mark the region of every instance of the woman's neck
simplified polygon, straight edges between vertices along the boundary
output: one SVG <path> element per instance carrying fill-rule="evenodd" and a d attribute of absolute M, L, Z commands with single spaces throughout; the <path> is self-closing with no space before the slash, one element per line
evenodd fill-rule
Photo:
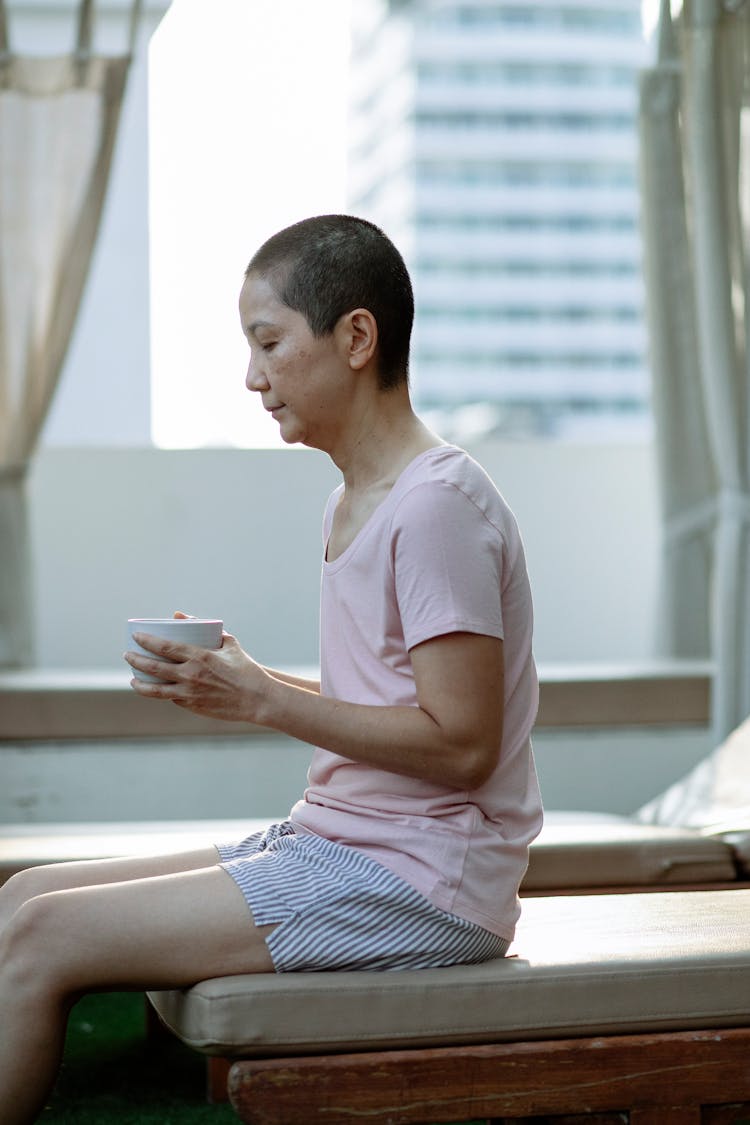
<path fill-rule="evenodd" d="M 416 456 L 430 448 L 445 443 L 429 430 L 413 411 L 407 394 L 401 395 L 395 390 L 380 393 L 389 400 L 379 403 L 378 409 L 362 416 L 360 424 L 342 449 L 332 458 L 342 472 L 347 493 L 362 493 L 391 487 L 403 470 Z"/>

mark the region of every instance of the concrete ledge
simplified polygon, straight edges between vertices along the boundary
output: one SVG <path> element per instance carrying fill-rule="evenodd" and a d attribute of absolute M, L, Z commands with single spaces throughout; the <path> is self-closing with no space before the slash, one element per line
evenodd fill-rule
<path fill-rule="evenodd" d="M 260 732 L 262 728 L 249 724 L 229 723 L 197 716 L 177 706 L 144 700 L 131 689 L 127 673 L 107 673 L 34 670 L 27 672 L 0 673 L 0 741 L 106 739 L 148 737 L 204 737 L 218 735 L 249 735 Z"/>
<path fill-rule="evenodd" d="M 198 717 L 178 707 L 141 699 L 130 689 L 128 673 L 39 670 L 0 672 L 0 741 L 137 738 L 230 736 L 248 736 L 266 733 L 262 727 Z M 540 703 L 537 727 L 566 728 L 665 726 L 705 726 L 710 720 L 711 666 L 704 663 L 675 662 L 643 665 L 560 665 L 540 667 Z M 302 675 L 317 676 L 317 669 L 288 669 Z"/>
<path fill-rule="evenodd" d="M 710 722 L 712 667 L 709 663 L 687 662 L 666 662 L 645 665 L 549 665 L 539 667 L 540 701 L 537 726 L 550 728 L 583 727 L 704 726 Z"/>

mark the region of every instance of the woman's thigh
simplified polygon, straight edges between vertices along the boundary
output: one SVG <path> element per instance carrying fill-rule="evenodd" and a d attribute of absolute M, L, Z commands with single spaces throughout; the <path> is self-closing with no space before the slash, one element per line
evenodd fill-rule
<path fill-rule="evenodd" d="M 62 890 L 133 880 L 211 867 L 219 862 L 218 852 L 213 846 L 199 849 L 149 857 L 144 856 L 52 863 L 23 870 L 9 879 L 0 889 L 0 933 L 18 908 L 25 902 L 41 894 Z"/>
<path fill-rule="evenodd" d="M 49 892 L 28 901 L 15 913 L 3 936 L 6 956 L 21 962 L 23 978 L 34 970 L 42 976 L 41 986 L 61 996 L 97 989 L 166 988 L 186 986 L 209 977 L 251 972 L 273 972 L 273 965 L 263 938 L 273 927 L 257 927 L 238 887 L 222 868 L 211 867 Z"/>

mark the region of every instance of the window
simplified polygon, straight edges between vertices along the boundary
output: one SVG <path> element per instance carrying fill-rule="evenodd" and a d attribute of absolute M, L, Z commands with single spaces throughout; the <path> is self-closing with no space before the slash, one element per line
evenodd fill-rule
<path fill-rule="evenodd" d="M 307 0 L 211 0 L 175 0 L 152 40 L 150 55 L 151 305 L 153 438 L 158 445 L 171 448 L 212 445 L 259 446 L 279 444 L 276 427 L 242 384 L 249 356 L 237 315 L 237 298 L 247 260 L 264 239 L 282 227 L 308 215 L 345 209 L 348 24 L 348 0 L 312 4 Z"/>
<path fill-rule="evenodd" d="M 551 412 L 558 378 L 562 408 L 591 394 L 597 409 L 618 411 L 623 401 L 639 405 L 647 425 L 648 404 L 638 215 L 636 77 L 647 56 L 639 28 L 639 5 L 539 3 L 402 5 L 398 11 L 380 0 L 337 0 L 315 5 L 307 0 L 214 0 L 175 0 L 151 46 L 152 310 L 153 428 L 157 445 L 278 445 L 277 429 L 242 383 L 248 359 L 235 308 L 246 260 L 264 238 L 288 223 L 314 213 L 348 209 L 380 222 L 402 245 L 412 271 L 419 312 L 412 371 L 417 408 L 438 405 L 447 380 L 439 359 L 445 343 L 429 334 L 442 318 L 461 329 L 490 314 L 498 324 L 513 321 L 526 343 L 513 355 L 533 354 L 542 324 L 549 335 L 581 334 L 581 324 L 595 324 L 612 338 L 612 357 L 601 356 L 598 342 L 590 366 L 630 369 L 630 398 L 618 383 L 582 381 L 582 393 L 571 397 L 568 371 L 545 356 L 535 366 L 550 373 L 538 382 Z M 485 354 L 475 393 L 506 402 L 510 359 L 493 345 Z M 507 20 L 531 20 L 523 59 L 507 49 Z M 451 14 L 457 20 L 455 43 L 421 33 Z M 351 95 L 348 82 L 350 15 L 364 22 L 354 40 Z M 589 37 L 593 28 L 606 48 L 592 58 Z M 457 293 L 476 316 L 454 315 Z M 497 390 L 489 396 L 490 364 L 498 361 Z M 481 22 L 479 38 L 459 17 Z M 346 138 L 349 112 L 356 147 Z M 465 355 L 476 358 L 471 339 Z"/>

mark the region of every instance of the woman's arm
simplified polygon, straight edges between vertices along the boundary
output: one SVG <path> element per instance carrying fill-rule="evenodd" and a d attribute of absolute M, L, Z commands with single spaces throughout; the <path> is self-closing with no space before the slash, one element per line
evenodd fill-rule
<path fill-rule="evenodd" d="M 418 707 L 383 707 L 352 704 L 325 698 L 316 700 L 272 687 L 261 705 L 259 722 L 368 765 L 462 790 L 473 790 L 487 780 L 497 764 L 502 736 L 503 714 L 503 642 L 491 637 L 465 633 L 449 634 L 424 642 L 411 651 L 418 702 Z"/>
<path fill-rule="evenodd" d="M 314 693 L 319 695 L 320 689 L 320 680 L 314 680 L 273 669 L 263 666 L 263 670 L 272 678 L 286 684 L 300 688 Z"/>
<path fill-rule="evenodd" d="M 257 723 L 371 766 L 464 791 L 476 788 L 488 778 L 498 761 L 503 724 L 503 644 L 498 638 L 468 633 L 451 633 L 424 642 L 411 650 L 418 706 L 374 706 L 344 702 L 320 695 L 316 688 L 276 676 L 253 661 L 232 636 L 225 636 L 223 649 L 213 652 L 148 637 L 144 646 L 176 663 L 165 665 L 132 652 L 125 657 L 133 667 L 175 682 L 151 684 L 134 679 L 131 684 L 138 693 L 149 698 L 170 700 L 199 714 Z"/>

